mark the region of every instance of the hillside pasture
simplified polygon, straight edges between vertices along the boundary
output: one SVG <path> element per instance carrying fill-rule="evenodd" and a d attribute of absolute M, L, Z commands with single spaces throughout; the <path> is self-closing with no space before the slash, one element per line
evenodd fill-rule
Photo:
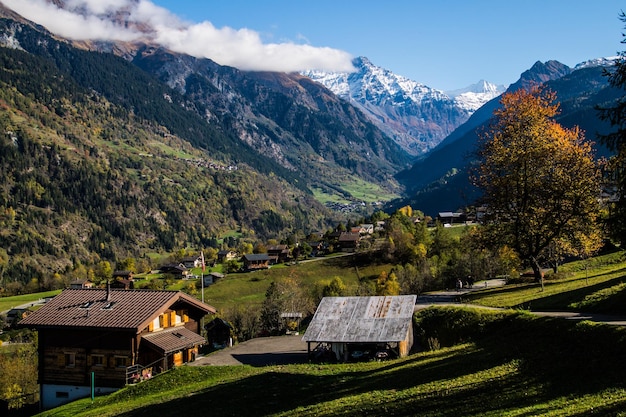
<path fill-rule="evenodd" d="M 491 307 L 511 308 L 540 311 L 574 311 L 597 312 L 608 314 L 626 314 L 626 264 L 624 260 L 625 252 L 616 253 L 597 257 L 589 261 L 578 261 L 570 263 L 562 267 L 556 277 L 552 278 L 548 274 L 543 291 L 539 283 L 525 283 L 508 285 L 504 288 L 486 290 L 468 294 L 463 297 L 464 302 Z"/>
<path fill-rule="evenodd" d="M 523 312 L 459 308 L 432 308 L 419 313 L 416 318 L 419 340 L 432 339 L 444 333 L 450 335 L 451 346 L 413 354 L 405 358 L 391 361 L 342 364 L 314 364 L 255 367 L 248 366 L 180 367 L 138 385 L 128 387 L 112 395 L 79 401 L 41 414 L 45 416 L 140 416 L 157 414 L 161 416 L 327 416 L 331 415 L 354 416 L 372 415 L 383 416 L 521 416 L 626 415 L 626 390 L 620 365 L 626 358 L 626 329 L 596 324 L 535 317 Z"/>

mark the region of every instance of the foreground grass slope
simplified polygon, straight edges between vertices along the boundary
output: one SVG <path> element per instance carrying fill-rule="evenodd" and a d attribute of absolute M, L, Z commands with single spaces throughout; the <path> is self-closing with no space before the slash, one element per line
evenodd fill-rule
<path fill-rule="evenodd" d="M 534 317 L 528 313 L 510 310 L 502 311 L 450 307 L 427 309 L 416 315 L 417 341 L 421 347 L 432 346 L 437 349 L 394 361 L 336 365 L 312 364 L 256 368 L 247 366 L 203 367 L 181 367 L 139 385 L 129 387 L 109 396 L 79 401 L 42 414 L 46 416 L 180 416 L 292 416 L 364 415 L 477 416 L 519 416 L 626 415 L 626 385 L 623 378 L 623 364 L 626 359 L 626 329 L 604 325 Z"/>

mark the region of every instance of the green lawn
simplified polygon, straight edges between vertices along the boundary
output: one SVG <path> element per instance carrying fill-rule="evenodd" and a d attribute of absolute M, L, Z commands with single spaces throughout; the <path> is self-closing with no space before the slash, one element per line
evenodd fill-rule
<path fill-rule="evenodd" d="M 15 307 L 21 305 L 28 303 L 32 303 L 44 298 L 51 297 L 60 293 L 60 290 L 56 290 L 54 291 L 42 292 L 38 293 L 28 294 L 8 297 L 4 297 L 0 298 L 0 311 L 5 311 Z"/>
<path fill-rule="evenodd" d="M 464 343 L 416 354 L 397 360 L 349 364 L 312 364 L 260 367 L 234 366 L 180 367 L 138 385 L 129 387 L 109 396 L 83 400 L 46 412 L 43 416 L 175 416 L 411 416 L 540 416 L 626 415 L 626 390 L 621 366 L 614 366 L 626 360 L 626 330 L 609 326 L 533 317 L 519 312 L 484 313 L 476 309 L 431 309 L 417 316 L 418 333 L 425 337 L 453 329 L 460 335 L 473 335 Z"/>
<path fill-rule="evenodd" d="M 346 257 L 336 257 L 308 262 L 303 262 L 293 265 L 278 265 L 266 270 L 246 273 L 229 274 L 223 279 L 205 289 L 205 302 L 215 307 L 219 310 L 232 305 L 258 305 L 262 303 L 267 289 L 272 282 L 289 278 L 294 279 L 310 289 L 321 283 L 327 283 L 335 276 L 340 277 L 349 290 L 358 287 L 359 279 L 375 279 L 384 270 L 389 270 L 392 266 L 385 264 L 371 264 L 360 268 L 355 267 L 353 255 Z"/>

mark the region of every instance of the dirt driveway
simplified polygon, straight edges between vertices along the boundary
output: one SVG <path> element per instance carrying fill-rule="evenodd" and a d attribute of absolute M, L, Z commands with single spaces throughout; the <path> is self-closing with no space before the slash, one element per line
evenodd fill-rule
<path fill-rule="evenodd" d="M 308 362 L 307 351 L 307 343 L 302 340 L 302 335 L 284 335 L 286 336 L 267 337 L 252 339 L 228 348 L 197 358 L 195 361 L 188 364 L 192 366 L 219 365 L 240 365 L 244 364 L 254 366 L 278 365 Z"/>

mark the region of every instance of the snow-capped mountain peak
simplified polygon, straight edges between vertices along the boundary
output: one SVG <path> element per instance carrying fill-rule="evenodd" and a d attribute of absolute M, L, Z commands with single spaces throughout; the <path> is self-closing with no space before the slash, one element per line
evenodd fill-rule
<path fill-rule="evenodd" d="M 574 70 L 577 70 L 585 68 L 596 67 L 600 66 L 607 67 L 614 65 L 616 60 L 617 60 L 621 57 L 615 56 L 610 57 L 605 57 L 588 60 L 578 64 L 574 68 Z"/>
<path fill-rule="evenodd" d="M 473 112 L 492 99 L 500 95 L 506 91 L 506 86 L 494 84 L 481 79 L 479 82 L 462 89 L 447 91 L 445 92 L 461 107 Z"/>
<path fill-rule="evenodd" d="M 462 90 L 456 90 L 457 94 L 452 96 L 441 90 L 433 88 L 375 65 L 367 57 L 359 57 L 352 60 L 356 71 L 349 73 L 330 73 L 319 71 L 306 71 L 302 74 L 323 85 L 340 97 L 350 102 L 365 113 L 376 124 L 406 150 L 413 155 L 423 154 L 435 146 L 457 127 L 468 119 L 471 114 L 485 103 L 503 92 L 505 88 L 483 81 Z"/>

